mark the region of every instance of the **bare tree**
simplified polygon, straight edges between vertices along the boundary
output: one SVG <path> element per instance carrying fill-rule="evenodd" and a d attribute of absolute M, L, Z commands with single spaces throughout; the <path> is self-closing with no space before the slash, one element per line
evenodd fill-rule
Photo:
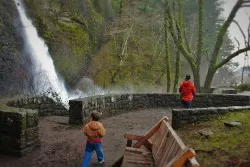
<path fill-rule="evenodd" d="M 197 46 L 194 53 L 192 52 L 190 47 L 186 39 L 187 39 L 185 29 L 180 27 L 179 20 L 175 17 L 172 6 L 176 6 L 174 5 L 167 4 L 166 9 L 167 7 L 167 16 L 169 25 L 169 29 L 174 42 L 177 47 L 185 58 L 189 64 L 192 70 L 194 77 L 194 81 L 198 91 L 201 91 L 200 78 L 200 68 L 202 52 L 203 42 L 204 38 L 203 31 L 203 13 L 204 7 L 203 0 L 199 0 L 198 25 L 198 39 Z M 228 30 L 229 26 L 233 21 L 238 10 L 243 7 L 248 7 L 250 0 L 238 0 L 226 20 L 223 24 L 218 34 L 216 42 L 212 53 L 209 62 L 208 72 L 206 76 L 204 87 L 206 89 L 210 89 L 213 77 L 216 71 L 234 58 L 240 54 L 250 50 L 249 41 L 248 37 L 248 45 L 243 48 L 238 50 L 219 62 L 217 61 L 219 57 L 221 48 L 223 43 L 223 39 Z"/>

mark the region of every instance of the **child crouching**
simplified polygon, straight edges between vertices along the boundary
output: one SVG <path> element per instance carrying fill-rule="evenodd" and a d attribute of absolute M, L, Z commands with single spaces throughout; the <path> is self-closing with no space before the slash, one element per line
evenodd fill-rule
<path fill-rule="evenodd" d="M 104 136 L 106 132 L 105 128 L 103 126 L 99 121 L 102 114 L 96 111 L 94 111 L 93 113 L 92 111 L 91 117 L 89 123 L 85 125 L 83 129 L 83 133 L 87 136 L 87 144 L 86 144 L 84 160 L 83 159 L 82 167 L 87 167 L 89 166 L 93 150 L 94 152 L 94 149 L 97 155 L 98 161 L 101 165 L 104 161 L 104 155 L 102 147 L 101 140 Z"/>

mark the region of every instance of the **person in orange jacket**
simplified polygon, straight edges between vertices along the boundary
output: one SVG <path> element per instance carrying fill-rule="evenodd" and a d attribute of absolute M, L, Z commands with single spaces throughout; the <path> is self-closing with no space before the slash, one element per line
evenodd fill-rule
<path fill-rule="evenodd" d="M 196 90 L 194 84 L 190 81 L 191 77 L 190 75 L 186 75 L 185 79 L 181 84 L 179 89 L 180 95 L 181 93 L 181 98 L 183 106 L 186 108 L 190 108 L 192 104 L 193 97 L 195 96 L 196 92 Z"/>
<path fill-rule="evenodd" d="M 88 167 L 90 163 L 91 157 L 94 150 L 96 152 L 99 163 L 102 164 L 104 161 L 104 155 L 102 147 L 101 140 L 105 135 L 106 131 L 101 122 L 99 122 L 100 118 L 102 114 L 100 113 L 101 112 L 93 111 L 91 115 L 91 117 L 89 123 L 85 125 L 83 129 L 83 133 L 87 136 L 87 143 L 85 149 L 85 154 L 84 159 L 82 165 L 82 167 Z"/>

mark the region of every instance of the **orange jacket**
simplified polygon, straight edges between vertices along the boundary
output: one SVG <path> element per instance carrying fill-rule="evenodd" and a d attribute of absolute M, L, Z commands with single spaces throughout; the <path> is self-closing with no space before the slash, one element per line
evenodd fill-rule
<path fill-rule="evenodd" d="M 186 81 L 186 80 L 182 82 L 180 86 L 179 91 L 181 94 L 181 100 L 188 102 L 193 100 L 193 96 L 195 96 L 196 92 L 196 90 L 194 84 L 190 81 Z"/>
<path fill-rule="evenodd" d="M 87 141 L 91 142 L 95 141 L 97 142 L 101 141 L 101 138 L 105 136 L 106 132 L 105 127 L 104 129 L 103 124 L 97 121 L 90 121 L 89 123 L 85 125 L 83 129 L 83 133 L 88 137 Z"/>

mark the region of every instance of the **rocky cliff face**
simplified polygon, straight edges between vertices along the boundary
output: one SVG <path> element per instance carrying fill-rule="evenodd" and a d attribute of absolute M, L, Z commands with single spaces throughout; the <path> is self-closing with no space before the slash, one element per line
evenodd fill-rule
<path fill-rule="evenodd" d="M 73 85 L 83 76 L 88 76 L 91 65 L 91 60 L 95 54 L 96 47 L 98 46 L 100 39 L 99 33 L 102 25 L 105 18 L 103 14 L 106 13 L 99 8 L 94 2 L 87 0 L 42 0 L 44 1 L 36 0 L 24 0 L 29 15 L 32 19 L 37 29 L 40 36 L 45 40 L 47 45 L 48 45 L 57 70 L 63 77 L 69 85 Z"/>
<path fill-rule="evenodd" d="M 77 82 L 84 77 L 89 77 L 91 78 L 93 66 L 93 57 L 98 54 L 98 50 L 102 47 L 104 41 L 101 35 L 108 20 L 112 20 L 114 17 L 114 13 L 112 7 L 112 1 L 106 0 L 99 1 L 95 0 L 42 0 L 23 0 L 27 12 L 39 34 L 45 41 L 48 47 L 56 68 L 59 73 L 70 87 L 77 85 Z M 8 93 L 19 94 L 23 92 L 27 88 L 32 89 L 32 71 L 29 58 L 25 51 L 24 44 L 22 36 L 24 28 L 21 23 L 19 17 L 14 1 L 10 0 L 1 0 L 0 5 L 0 53 L 1 57 L 0 68 L 0 85 L 1 87 L 0 94 L 4 94 Z"/>
<path fill-rule="evenodd" d="M 0 3 L 0 95 L 5 95 L 9 93 L 9 92 L 13 93 L 17 93 L 24 90 L 26 84 L 24 79 L 28 71 L 25 64 L 28 60 L 21 52 L 23 47 L 22 46 L 22 40 L 21 36 L 22 28 L 16 7 L 13 1 L 7 0 L 1 0 Z"/>

